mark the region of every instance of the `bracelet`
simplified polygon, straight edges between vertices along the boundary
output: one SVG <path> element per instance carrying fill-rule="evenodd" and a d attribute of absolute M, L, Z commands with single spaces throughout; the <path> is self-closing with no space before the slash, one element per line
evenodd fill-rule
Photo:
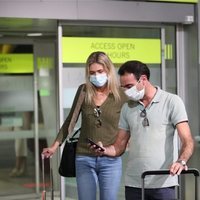
<path fill-rule="evenodd" d="M 185 167 L 186 165 L 186 161 L 182 160 L 177 160 L 176 162 L 181 164 L 181 165 Z"/>

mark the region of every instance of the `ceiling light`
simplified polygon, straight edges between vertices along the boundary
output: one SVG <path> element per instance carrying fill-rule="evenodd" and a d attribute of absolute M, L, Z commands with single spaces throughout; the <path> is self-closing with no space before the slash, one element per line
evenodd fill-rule
<path fill-rule="evenodd" d="M 42 36 L 44 34 L 40 33 L 28 33 L 27 36 L 35 36 L 33 37 L 38 36 Z"/>

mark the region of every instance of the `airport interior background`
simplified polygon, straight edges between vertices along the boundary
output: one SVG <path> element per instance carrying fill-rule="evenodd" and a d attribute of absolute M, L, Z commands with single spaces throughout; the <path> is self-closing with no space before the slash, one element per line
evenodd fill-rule
<path fill-rule="evenodd" d="M 142 22 L 137 19 L 126 20 L 126 15 L 123 20 L 119 21 L 118 16 L 111 12 L 112 20 L 107 14 L 98 21 L 88 14 L 88 19 L 73 20 L 69 18 L 52 16 L 46 19 L 38 15 L 38 19 L 31 17 L 25 11 L 27 18 L 23 17 L 19 14 L 0 17 L 0 199 L 5 200 L 41 199 L 41 195 L 44 188 L 43 184 L 41 150 L 52 143 L 63 121 L 69 112 L 77 87 L 84 82 L 84 69 L 86 59 L 90 52 L 97 50 L 102 50 L 109 54 L 117 70 L 120 65 L 125 61 L 132 58 L 144 61 L 151 68 L 151 81 L 155 84 L 168 91 L 180 95 L 185 102 L 195 142 L 195 151 L 188 164 L 189 167 L 200 169 L 199 96 L 199 78 L 198 41 L 198 28 L 191 18 L 187 18 L 184 25 L 171 19 L 175 13 L 171 13 L 170 23 L 161 21 L 152 22 L 145 16 Z M 77 195 L 75 178 L 61 178 L 58 173 L 58 168 L 60 157 L 59 150 L 51 160 L 45 160 L 45 184 L 49 200 L 51 193 L 50 161 L 53 171 L 54 191 L 55 199 L 70 200 L 78 199 Z M 180 182 L 182 188 L 180 200 L 194 200 L 194 175 L 182 175 Z M 124 200 L 124 183 L 123 178 L 119 194 L 119 200 Z M 123 156 L 123 175 L 125 171 L 128 149 Z M 146 6 L 147 2 L 133 1 L 125 3 L 137 3 L 136 5 Z M 110 2 L 114 5 L 123 1 L 104 1 L 103 6 Z M 193 1 L 192 6 L 184 2 L 184 8 L 195 7 Z M 7 4 L 0 0 L 0 10 Z M 81 122 L 79 120 L 75 128 L 79 128 Z M 87 3 L 83 0 L 75 3 Z M 93 4 L 102 2 L 98 0 Z M 188 68 L 188 62 L 192 64 Z M 65 1 L 70 3 L 76 1 Z M 181 12 L 185 11 L 180 7 Z M 196 13 L 192 11 L 196 18 Z M 162 18 L 160 14 L 157 18 Z M 37 14 L 40 15 L 40 9 Z"/>

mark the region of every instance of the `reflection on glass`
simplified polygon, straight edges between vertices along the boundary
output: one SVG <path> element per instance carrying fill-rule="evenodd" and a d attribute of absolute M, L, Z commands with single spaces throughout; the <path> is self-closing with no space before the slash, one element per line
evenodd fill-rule
<path fill-rule="evenodd" d="M 15 66 L 17 67 L 17 61 L 15 61 L 13 66 L 8 63 L 11 62 L 10 57 L 6 57 L 6 55 L 13 55 L 17 54 L 18 55 L 33 52 L 33 45 L 22 45 L 0 44 L 0 54 L 5 56 L 0 60 L 0 107 L 0 152 L 4 152 L 0 156 L 0 180 L 1 178 L 0 196 L 11 194 L 19 194 L 30 193 L 34 192 L 35 187 L 27 187 L 27 184 L 33 183 L 34 177 L 34 166 L 33 162 L 34 158 L 30 151 L 28 147 L 28 142 L 29 138 L 33 137 L 33 74 L 28 73 L 12 73 L 12 67 Z M 2 69 L 6 69 L 8 73 L 2 73 Z"/>

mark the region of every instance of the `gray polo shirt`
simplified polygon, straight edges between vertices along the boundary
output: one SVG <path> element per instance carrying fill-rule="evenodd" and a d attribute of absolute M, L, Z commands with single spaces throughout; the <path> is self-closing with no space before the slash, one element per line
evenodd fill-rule
<path fill-rule="evenodd" d="M 157 92 L 152 101 L 146 109 L 147 117 L 149 121 L 149 126 L 144 127 L 142 124 L 144 118 L 139 116 L 144 107 L 140 102 L 136 102 L 130 101 L 124 104 L 121 112 L 119 124 L 119 128 L 125 130 L 130 131 L 131 135 L 129 146 L 129 153 L 127 166 L 125 180 L 125 185 L 133 187 L 141 187 L 141 175 L 143 171 L 150 170 L 169 169 L 169 166 L 177 159 L 178 153 L 177 141 L 174 143 L 175 130 L 176 124 L 184 121 L 188 121 L 187 115 L 183 101 L 177 95 L 166 92 L 157 87 Z M 148 188 L 154 188 L 167 187 L 177 185 L 177 177 L 167 176 L 168 175 L 160 176 L 147 176 L 145 179 L 145 186 Z"/>

